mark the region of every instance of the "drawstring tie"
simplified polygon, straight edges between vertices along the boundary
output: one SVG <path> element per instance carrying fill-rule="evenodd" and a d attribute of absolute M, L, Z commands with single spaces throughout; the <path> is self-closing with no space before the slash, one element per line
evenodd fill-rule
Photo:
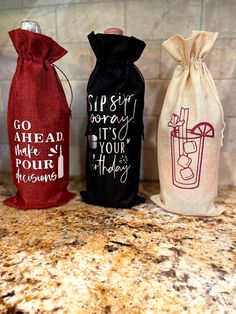
<path fill-rule="evenodd" d="M 71 112 L 71 109 L 73 101 L 73 92 L 71 84 L 68 78 L 64 72 L 57 66 L 54 64 L 51 65 L 53 66 L 60 71 L 65 78 L 69 86 L 71 94 L 71 99 L 69 104 L 69 108 Z M 60 83 L 62 82 L 60 80 L 59 77 L 58 78 Z M 72 113 L 71 116 L 72 118 Z M 61 85 L 62 87 L 62 84 Z"/>

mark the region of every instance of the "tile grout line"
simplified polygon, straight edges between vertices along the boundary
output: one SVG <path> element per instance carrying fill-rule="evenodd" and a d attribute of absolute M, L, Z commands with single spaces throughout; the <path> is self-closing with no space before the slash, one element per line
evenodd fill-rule
<path fill-rule="evenodd" d="M 160 42 L 167 40 L 167 38 L 155 38 L 157 39 L 139 38 L 144 41 L 149 41 L 153 42 L 162 41 Z M 88 42 L 86 40 L 82 40 L 78 42 L 65 41 L 61 41 L 62 44 L 77 44 L 79 43 L 84 44 Z M 236 37 L 219 37 L 218 40 L 236 40 Z M 2 47 L 10 46 L 9 44 L 7 45 L 0 45 L 0 49 Z"/>
<path fill-rule="evenodd" d="M 203 26 L 203 18 L 204 4 L 204 0 L 201 0 L 201 7 L 200 22 L 200 30 L 202 30 Z"/>
<path fill-rule="evenodd" d="M 149 82 L 151 81 L 155 81 L 160 82 L 158 81 L 169 82 L 171 80 L 171 76 L 170 78 L 160 78 L 154 77 L 156 78 L 145 78 L 145 81 Z M 216 78 L 218 77 L 214 78 L 213 76 L 213 80 L 216 81 L 235 81 L 236 79 L 236 78 L 232 77 L 234 78 Z M 77 78 L 79 79 L 72 79 L 74 78 L 70 79 L 70 81 L 77 82 L 86 82 L 89 80 L 87 79 L 83 79 Z M 11 79 L 0 79 L 0 82 L 11 82 Z M 60 80 L 63 81 L 67 81 L 64 79 Z"/>
<path fill-rule="evenodd" d="M 57 4 L 55 7 L 55 25 L 56 39 L 57 43 L 59 39 L 58 36 L 58 14 L 57 10 L 58 12 L 57 8 Z"/>
<path fill-rule="evenodd" d="M 127 33 L 127 2 L 126 1 L 122 2 L 124 3 L 124 32 Z"/>
<path fill-rule="evenodd" d="M 162 78 L 162 43 L 165 41 L 161 40 L 158 40 L 159 44 L 159 51 L 160 55 L 159 66 L 159 77 L 158 77 L 160 81 Z"/>

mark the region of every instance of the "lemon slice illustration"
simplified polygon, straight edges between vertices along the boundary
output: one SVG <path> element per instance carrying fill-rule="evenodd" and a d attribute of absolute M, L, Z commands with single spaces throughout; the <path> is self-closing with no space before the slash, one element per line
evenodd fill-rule
<path fill-rule="evenodd" d="M 201 136 L 206 137 L 214 138 L 214 129 L 212 125 L 210 123 L 206 122 L 203 122 L 199 123 L 192 128 L 191 131 L 192 134 Z"/>

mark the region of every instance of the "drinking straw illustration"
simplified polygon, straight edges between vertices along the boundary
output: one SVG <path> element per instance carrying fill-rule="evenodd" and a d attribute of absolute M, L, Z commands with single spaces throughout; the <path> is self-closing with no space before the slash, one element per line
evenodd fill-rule
<path fill-rule="evenodd" d="M 183 155 L 187 155 L 184 151 L 184 144 L 187 140 L 188 134 L 187 135 L 187 130 L 189 114 L 189 108 L 185 108 L 181 107 L 180 114 L 180 121 L 183 121 L 183 124 L 180 126 L 179 127 L 180 145 L 180 156 Z"/>

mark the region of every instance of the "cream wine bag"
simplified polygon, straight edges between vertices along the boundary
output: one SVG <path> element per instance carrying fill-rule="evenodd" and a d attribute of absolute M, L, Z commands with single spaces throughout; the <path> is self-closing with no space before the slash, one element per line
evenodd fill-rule
<path fill-rule="evenodd" d="M 217 37 L 217 33 L 197 31 L 193 31 L 189 37 L 185 39 L 178 35 L 172 37 L 162 44 L 178 63 L 168 88 L 160 118 L 158 133 L 158 158 L 160 185 L 160 195 L 151 196 L 152 201 L 164 209 L 173 212 L 185 215 L 212 216 L 221 214 L 225 208 L 214 205 L 214 199 L 217 195 L 218 181 L 218 172 L 219 156 L 224 126 L 223 112 L 212 77 L 206 65 L 203 61 L 211 49 Z"/>

